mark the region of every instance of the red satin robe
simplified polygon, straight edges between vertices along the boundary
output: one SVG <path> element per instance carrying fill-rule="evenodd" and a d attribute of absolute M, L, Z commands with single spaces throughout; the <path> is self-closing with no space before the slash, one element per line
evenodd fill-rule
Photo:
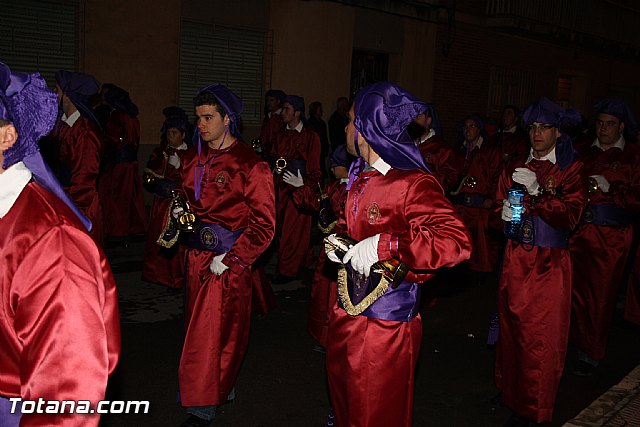
<path fill-rule="evenodd" d="M 105 219 L 106 234 L 113 237 L 122 237 L 146 232 L 147 219 L 137 158 L 140 135 L 140 124 L 137 118 L 133 117 L 122 111 L 114 110 L 109 118 L 105 130 L 106 156 L 106 166 L 100 181 L 99 189 L 102 200 Z M 113 161 L 114 155 L 119 156 L 125 150 L 129 152 L 131 158 L 126 161 Z"/>
<path fill-rule="evenodd" d="M 277 218 L 277 234 L 279 238 L 277 271 L 282 275 L 293 277 L 298 276 L 311 262 L 311 256 L 310 237 L 312 221 L 312 212 L 306 211 L 295 205 L 292 194 L 296 188 L 284 182 L 281 175 L 274 175 L 275 182 Z M 304 185 L 315 191 L 321 179 L 320 158 L 321 147 L 318 134 L 305 124 L 300 132 L 293 130 L 287 130 L 279 135 L 272 151 L 272 157 L 276 159 L 281 157 L 288 160 L 296 159 L 306 161 L 306 176 L 304 180 Z"/>
<path fill-rule="evenodd" d="M 494 229 L 494 224 L 499 224 L 499 215 L 495 214 L 491 208 L 495 200 L 497 182 L 503 167 L 500 151 L 488 141 L 484 141 L 480 148 L 476 147 L 467 155 L 465 146 L 456 151 L 459 182 L 466 176 L 475 177 L 477 183 L 473 187 L 465 185 L 460 189 L 460 194 L 479 194 L 492 203 L 488 208 L 466 206 L 459 204 L 454 205 L 457 213 L 461 216 L 472 237 L 473 247 L 471 258 L 464 264 L 471 270 L 482 272 L 491 272 L 496 270 L 498 262 L 501 239 L 501 232 Z"/>
<path fill-rule="evenodd" d="M 144 251 L 142 279 L 149 282 L 159 284 L 173 288 L 179 288 L 183 286 L 184 278 L 184 256 L 185 250 L 184 246 L 176 244 L 169 248 L 162 247 L 156 243 L 165 226 L 167 212 L 172 201 L 171 197 L 164 197 L 154 194 L 153 202 L 149 216 L 148 236 Z M 159 146 L 153 150 L 146 167 L 154 173 L 158 180 L 164 180 L 174 182 L 179 185 L 181 177 L 180 172 L 172 165 L 168 163 L 169 155 L 176 154 L 180 157 L 183 151 L 168 147 L 164 148 Z"/>
<path fill-rule="evenodd" d="M 338 265 L 327 259 L 323 244 L 321 248 L 316 264 L 312 280 L 307 322 L 307 331 L 322 347 L 326 347 L 329 319 L 330 313 L 337 300 L 337 281 Z M 325 192 L 329 198 L 332 210 L 337 220 L 342 219 L 336 223 L 330 233 L 346 233 L 346 225 L 344 221 L 344 209 L 347 197 L 346 182 L 336 179 L 330 183 Z M 318 211 L 320 207 L 317 191 L 312 192 L 306 187 L 301 187 L 301 191 L 294 192 L 295 204 L 304 205 L 308 210 Z"/>
<path fill-rule="evenodd" d="M 571 239 L 570 245 L 573 267 L 573 286 L 572 313 L 570 337 L 571 342 L 593 359 L 600 360 L 605 356 L 607 342 L 613 321 L 618 296 L 633 238 L 633 226 L 618 227 L 590 224 L 583 221 L 579 225 Z M 602 175 L 610 182 L 609 192 L 605 193 L 600 189 L 590 198 L 589 204 L 597 205 L 601 204 L 614 205 L 636 215 L 640 212 L 640 153 L 637 146 L 626 143 L 623 151 L 614 146 L 605 151 L 593 146 L 585 152 L 581 159 L 585 165 L 585 176 Z"/>
<path fill-rule="evenodd" d="M 457 183 L 457 179 L 458 171 L 457 171 L 455 154 L 452 148 L 440 137 L 435 135 L 430 138 L 420 143 L 418 147 L 427 165 L 433 174 L 437 177 L 445 192 L 451 191 Z"/>
<path fill-rule="evenodd" d="M 56 138 L 60 140 L 59 157 L 59 165 L 68 175 L 69 182 L 63 182 L 65 191 L 80 210 L 92 223 L 91 235 L 98 245 L 103 245 L 104 235 L 104 220 L 101 201 L 98 192 L 98 178 L 100 170 L 100 163 L 103 151 L 100 135 L 101 131 L 87 118 L 80 116 L 72 127 L 61 121 L 56 127 Z"/>
<path fill-rule="evenodd" d="M 107 259 L 86 232 L 76 216 L 63 202 L 35 182 L 29 182 L 4 218 L 0 218 L 0 305 L 0 395 L 7 397 L 20 397 L 24 400 L 91 400 L 94 410 L 98 401 L 104 399 L 108 377 L 114 370 L 120 354 L 120 331 L 116 287 Z M 23 414 L 20 425 L 24 427 L 39 426 L 87 427 L 98 426 L 99 415 L 83 415 L 37 414 Z"/>
<path fill-rule="evenodd" d="M 412 424 L 414 369 L 418 359 L 422 334 L 422 324 L 420 314 L 408 322 L 383 320 L 361 316 L 352 317 L 335 303 L 330 315 L 326 361 L 331 400 L 336 417 L 336 426 L 408 427 Z M 405 171 L 391 168 L 385 176 L 374 170 L 361 173 L 348 193 L 345 211 L 348 234 L 359 241 L 379 233 L 378 256 L 380 260 L 394 258 L 413 268 L 406 277 L 407 281 L 421 283 L 431 277 L 436 269 L 454 265 L 469 257 L 471 250 L 470 237 L 464 225 L 442 193 L 441 187 L 434 175 L 418 170 Z"/>
<path fill-rule="evenodd" d="M 539 423 L 551 421 L 555 399 L 563 370 L 568 340 L 571 305 L 572 269 L 569 249 L 537 247 L 507 240 L 498 291 L 498 307 L 500 323 L 500 332 L 496 352 L 495 379 L 497 387 L 501 390 L 504 404 L 518 414 Z M 547 190 L 533 202 L 529 194 L 525 195 L 525 214 L 538 216 L 553 228 L 574 229 L 580 219 L 586 200 L 586 190 L 583 178 L 583 163 L 576 161 L 562 171 L 550 161 L 534 161 L 525 166 L 535 171 L 540 185 Z M 500 201 L 507 198 L 508 191 L 513 184 L 511 176 L 516 167 L 525 167 L 523 159 L 512 162 L 500 178 L 496 199 Z M 499 213 L 503 206 L 500 202 L 495 209 Z M 551 194 L 552 189 L 556 189 L 556 195 Z"/>
<path fill-rule="evenodd" d="M 194 182 L 194 170 L 198 161 L 197 148 L 191 148 L 184 154 L 182 167 L 182 186 L 194 212 L 202 222 L 219 224 L 229 230 L 245 229 L 222 261 L 230 268 L 218 276 L 209 271 L 212 260 L 219 253 L 189 248 L 186 255 L 186 279 L 187 295 L 185 311 L 185 338 L 179 370 L 181 402 L 183 406 L 217 405 L 225 402 L 235 382 L 248 345 L 252 290 L 252 282 L 259 279 L 252 265 L 269 245 L 275 233 L 275 198 L 270 167 L 259 158 L 248 144 L 237 141 L 225 149 L 219 151 L 203 145 L 200 157 L 201 164 L 205 164 L 199 200 L 195 201 Z"/>
<path fill-rule="evenodd" d="M 514 132 L 502 132 L 495 135 L 492 142 L 497 145 L 502 155 L 504 164 L 509 164 L 512 160 L 520 158 L 527 158 L 531 148 L 529 136 L 521 131 L 517 130 Z"/>
<path fill-rule="evenodd" d="M 286 127 L 283 121 L 281 114 L 272 112 L 270 116 L 265 116 L 262 122 L 260 138 L 262 147 L 262 152 L 267 155 L 271 153 L 279 134 L 283 133 Z"/>

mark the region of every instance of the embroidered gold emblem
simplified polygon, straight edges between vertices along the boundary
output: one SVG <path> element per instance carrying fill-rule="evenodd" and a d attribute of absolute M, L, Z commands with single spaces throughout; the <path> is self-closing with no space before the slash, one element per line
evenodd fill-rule
<path fill-rule="evenodd" d="M 225 176 L 223 172 L 221 172 L 216 176 L 215 181 L 217 184 L 225 184 L 226 181 Z"/>
<path fill-rule="evenodd" d="M 556 193 L 556 184 L 555 179 L 552 175 L 546 179 L 545 184 L 545 190 L 549 193 L 553 195 L 557 194 Z"/>
<path fill-rule="evenodd" d="M 430 162 L 431 154 L 432 153 L 426 153 L 424 157 L 425 163 L 429 163 Z"/>
<path fill-rule="evenodd" d="M 613 171 L 618 171 L 621 165 L 620 162 L 616 161 L 612 163 L 611 166 L 610 166 Z"/>
<path fill-rule="evenodd" d="M 370 224 L 374 224 L 380 220 L 380 213 L 379 206 L 374 201 L 369 207 L 367 211 L 368 219 L 368 220 Z"/>

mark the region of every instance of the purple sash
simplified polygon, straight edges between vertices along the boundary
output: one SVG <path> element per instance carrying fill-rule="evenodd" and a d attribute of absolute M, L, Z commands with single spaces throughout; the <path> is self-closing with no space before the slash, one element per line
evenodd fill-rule
<path fill-rule="evenodd" d="M 297 170 L 300 170 L 300 173 L 302 177 L 306 177 L 306 160 L 296 159 L 287 159 L 287 165 L 286 170 L 290 171 L 292 174 L 297 175 Z"/>
<path fill-rule="evenodd" d="M 360 314 L 363 316 L 385 320 L 407 322 L 412 320 L 418 314 L 420 302 L 420 286 L 416 283 L 403 281 L 395 289 L 390 285 L 387 291 L 369 307 Z M 367 280 L 358 280 L 359 274 L 354 272 L 349 263 L 347 266 L 347 286 L 350 298 L 353 304 L 357 304 L 369 293 L 375 288 L 380 279 L 380 274 L 371 274 Z M 338 303 L 341 308 L 344 308 L 339 299 Z"/>
<path fill-rule="evenodd" d="M 12 403 L 6 398 L 0 396 L 0 427 L 19 427 L 21 416 L 21 402 L 16 402 L 16 407 L 17 411 L 15 413 L 11 413 Z"/>
<path fill-rule="evenodd" d="M 619 227 L 627 227 L 631 222 L 631 217 L 627 211 L 614 205 L 606 204 L 598 204 L 594 205 L 588 204 L 581 219 L 583 223 L 593 224 L 597 225 Z"/>
<path fill-rule="evenodd" d="M 482 208 L 486 197 L 485 195 L 478 193 L 462 193 L 452 197 L 451 198 L 452 203 L 465 206 L 467 207 Z"/>
<path fill-rule="evenodd" d="M 549 225 L 538 216 L 523 216 L 521 222 L 519 231 L 515 237 L 507 236 L 512 240 L 518 241 L 521 243 L 541 247 L 567 249 L 569 241 L 569 230 L 554 228 Z"/>
<path fill-rule="evenodd" d="M 188 248 L 215 252 L 220 254 L 229 252 L 231 248 L 238 238 L 245 229 L 240 229 L 235 231 L 231 231 L 217 224 L 208 223 L 202 222 L 198 230 L 191 233 L 187 242 Z"/>

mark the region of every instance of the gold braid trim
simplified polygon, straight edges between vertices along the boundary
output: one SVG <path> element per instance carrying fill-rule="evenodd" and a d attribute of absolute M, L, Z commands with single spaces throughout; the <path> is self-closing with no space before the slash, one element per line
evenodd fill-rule
<path fill-rule="evenodd" d="M 171 248 L 177 241 L 180 235 L 180 231 L 173 223 L 172 213 L 175 199 L 170 203 L 166 222 L 164 227 L 160 235 L 156 241 L 156 243 L 162 247 L 167 248 Z M 173 229 L 171 228 L 175 229 L 176 232 L 174 237 L 167 241 L 162 237 Z"/>
<path fill-rule="evenodd" d="M 322 233 L 326 234 L 330 234 L 333 229 L 337 223 L 337 219 L 336 221 L 334 221 L 326 227 L 324 227 L 318 223 L 318 227 L 321 231 Z"/>
<path fill-rule="evenodd" d="M 163 179 L 164 177 L 164 176 L 157 173 L 148 168 L 144 168 L 143 172 L 148 174 L 154 177 L 159 179 Z"/>
<path fill-rule="evenodd" d="M 387 292 L 389 283 L 385 275 L 382 275 L 379 283 L 373 291 L 362 299 L 358 304 L 354 306 L 349 296 L 347 284 L 347 275 L 346 268 L 343 266 L 339 269 L 337 282 L 338 286 L 338 297 L 347 314 L 354 316 L 359 315 L 368 308 L 383 295 Z"/>

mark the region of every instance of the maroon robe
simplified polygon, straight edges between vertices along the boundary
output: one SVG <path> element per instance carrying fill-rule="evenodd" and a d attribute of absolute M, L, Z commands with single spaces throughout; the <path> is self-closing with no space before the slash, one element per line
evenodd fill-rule
<path fill-rule="evenodd" d="M 116 287 L 107 259 L 87 233 L 75 214 L 60 200 L 35 182 L 30 182 L 25 187 L 13 206 L 0 221 L 0 258 L 2 266 L 0 277 L 0 358 L 1 362 L 0 395 L 6 397 L 20 397 L 24 400 L 90 400 L 94 409 L 98 401 L 104 399 L 108 377 L 114 370 L 120 354 L 120 328 Z M 94 427 L 98 425 L 99 415 L 23 414 L 20 426 L 37 426 Z"/>
<path fill-rule="evenodd" d="M 422 332 L 422 324 L 420 315 L 407 322 L 375 319 L 363 316 L 351 316 L 335 304 L 330 315 L 327 349 L 327 369 L 331 400 L 336 417 L 336 426 L 407 427 L 412 425 L 414 370 L 419 355 Z M 456 264 L 467 258 L 471 251 L 470 237 L 464 225 L 442 193 L 441 187 L 434 175 L 418 170 L 405 171 L 391 168 L 385 176 L 374 170 L 361 173 L 348 194 L 345 210 L 348 235 L 359 241 L 379 233 L 378 258 L 382 260 L 394 258 L 408 265 L 414 270 L 406 276 L 406 281 L 421 283 L 430 278 L 436 269 Z"/>
<path fill-rule="evenodd" d="M 458 181 L 458 173 L 456 165 L 456 160 L 454 151 L 444 139 L 436 135 L 420 143 L 418 147 L 427 165 L 433 174 L 437 177 L 445 192 L 451 191 Z"/>
<path fill-rule="evenodd" d="M 337 300 L 337 281 L 338 265 L 327 259 L 323 244 L 321 248 L 316 264 L 312 280 L 307 322 L 307 331 L 322 347 L 326 347 L 329 319 L 330 313 Z M 333 213 L 337 222 L 329 233 L 346 233 L 346 225 L 344 221 L 344 209 L 347 195 L 346 182 L 336 179 L 330 183 L 325 192 L 329 199 Z M 307 187 L 301 187 L 301 191 L 294 192 L 295 204 L 304 205 L 310 210 L 318 211 L 320 207 L 318 193 L 309 191 Z"/>
<path fill-rule="evenodd" d="M 633 227 L 630 223 L 625 226 L 613 226 L 599 225 L 585 222 L 584 217 L 571 239 L 571 252 L 573 267 L 573 290 L 570 341 L 594 360 L 604 359 L 608 337 L 612 326 L 618 296 L 633 238 Z M 626 143 L 623 151 L 616 147 L 611 147 L 605 151 L 595 146 L 585 151 L 581 159 L 585 165 L 585 176 L 602 175 L 610 182 L 609 192 L 605 193 L 600 189 L 590 198 L 589 205 L 613 205 L 626 211 L 631 216 L 640 212 L 640 152 L 637 146 Z"/>
<path fill-rule="evenodd" d="M 520 158 L 527 158 L 531 148 L 529 136 L 521 130 L 517 129 L 513 132 L 507 132 L 503 131 L 495 135 L 492 142 L 496 145 L 501 152 L 504 164 L 508 165 L 512 160 Z"/>
<path fill-rule="evenodd" d="M 269 155 L 272 151 L 272 149 L 279 134 L 283 133 L 285 130 L 285 125 L 283 121 L 281 113 L 271 113 L 271 116 L 265 116 L 262 122 L 261 129 L 260 139 L 262 147 L 262 153 Z"/>
<path fill-rule="evenodd" d="M 236 140 L 229 148 L 217 150 L 204 146 L 199 160 L 195 146 L 184 154 L 182 167 L 182 186 L 194 212 L 201 221 L 219 225 L 231 231 L 244 230 L 222 261 L 230 268 L 218 276 L 210 272 L 210 265 L 217 252 L 188 248 L 186 256 L 186 280 L 187 294 L 185 312 L 185 338 L 179 370 L 181 402 L 183 406 L 217 405 L 225 402 L 234 385 L 248 345 L 252 290 L 255 273 L 251 266 L 270 244 L 275 230 L 275 198 L 270 168 L 255 153 L 249 145 Z M 205 165 L 199 200 L 195 201 L 194 182 L 194 170 L 198 161 Z"/>
<path fill-rule="evenodd" d="M 475 178 L 477 183 L 473 186 L 465 185 L 461 187 L 459 196 L 453 196 L 456 211 L 462 218 L 472 237 L 473 247 L 471 258 L 464 264 L 471 270 L 482 272 L 491 272 L 496 270 L 498 262 L 501 239 L 500 233 L 494 228 L 494 224 L 499 224 L 499 216 L 490 208 L 494 205 L 497 182 L 503 167 L 500 151 L 488 141 L 484 141 L 480 147 L 475 147 L 469 154 L 463 145 L 456 153 L 458 165 L 458 183 L 466 176 Z M 460 203 L 456 199 L 464 199 L 467 195 L 488 200 L 487 207 L 470 206 Z"/>
<path fill-rule="evenodd" d="M 157 242 L 166 224 L 166 217 L 172 198 L 165 195 L 154 194 L 153 201 L 149 216 L 148 236 L 144 251 L 142 279 L 149 282 L 159 284 L 173 288 L 179 288 L 183 286 L 184 276 L 184 257 L 185 249 L 183 245 L 175 244 L 170 248 L 161 247 Z M 181 177 L 180 172 L 168 162 L 169 156 L 175 154 L 181 157 L 183 151 L 170 147 L 157 146 L 153 151 L 145 168 L 159 181 L 167 181 L 175 183 L 179 186 Z"/>
<path fill-rule="evenodd" d="M 55 137 L 60 141 L 59 154 L 60 179 L 65 191 L 80 210 L 92 223 L 91 235 L 98 245 L 103 245 L 104 235 L 104 220 L 101 201 L 98 192 L 98 178 L 100 170 L 100 163 L 103 151 L 100 135 L 101 132 L 95 124 L 85 117 L 80 116 L 72 127 L 62 121 L 56 126 Z"/>
<path fill-rule="evenodd" d="M 495 377 L 496 385 L 501 391 L 504 404 L 518 414 L 539 423 L 551 421 L 556 395 L 563 370 L 568 340 L 571 305 L 572 270 L 569 249 L 539 247 L 508 240 L 506 245 L 498 292 L 499 328 L 500 332 L 496 352 Z M 524 201 L 526 215 L 538 216 L 552 227 L 568 230 L 574 229 L 578 222 L 586 202 L 586 190 L 583 178 L 583 163 L 576 161 L 563 170 L 551 162 L 532 160 L 526 167 L 535 171 L 538 181 L 545 191 L 542 195 L 535 197 L 535 201 L 526 193 Z M 525 167 L 523 159 L 510 163 L 500 178 L 496 199 L 502 203 L 513 183 L 511 176 L 516 167 Z M 495 209 L 498 214 L 503 208 L 500 202 Z"/>
<path fill-rule="evenodd" d="M 139 172 L 137 157 L 140 135 L 140 124 L 137 118 L 133 117 L 122 111 L 114 110 L 109 118 L 105 130 L 106 156 L 106 166 L 100 181 L 99 189 L 102 200 L 105 219 L 106 234 L 113 237 L 122 237 L 145 232 L 147 223 L 141 179 Z"/>
<path fill-rule="evenodd" d="M 279 238 L 277 270 L 279 274 L 292 277 L 298 276 L 311 262 L 311 256 L 310 237 L 312 221 L 312 212 L 302 209 L 295 205 L 292 194 L 296 188 L 284 182 L 281 175 L 274 175 L 277 206 L 277 234 Z M 315 192 L 321 179 L 320 160 L 321 147 L 318 134 L 305 124 L 299 132 L 294 129 L 286 131 L 280 134 L 273 148 L 272 155 L 274 159 L 283 158 L 287 160 L 306 160 L 306 175 L 304 179 L 304 185 Z M 295 170 L 290 171 L 296 175 Z"/>

